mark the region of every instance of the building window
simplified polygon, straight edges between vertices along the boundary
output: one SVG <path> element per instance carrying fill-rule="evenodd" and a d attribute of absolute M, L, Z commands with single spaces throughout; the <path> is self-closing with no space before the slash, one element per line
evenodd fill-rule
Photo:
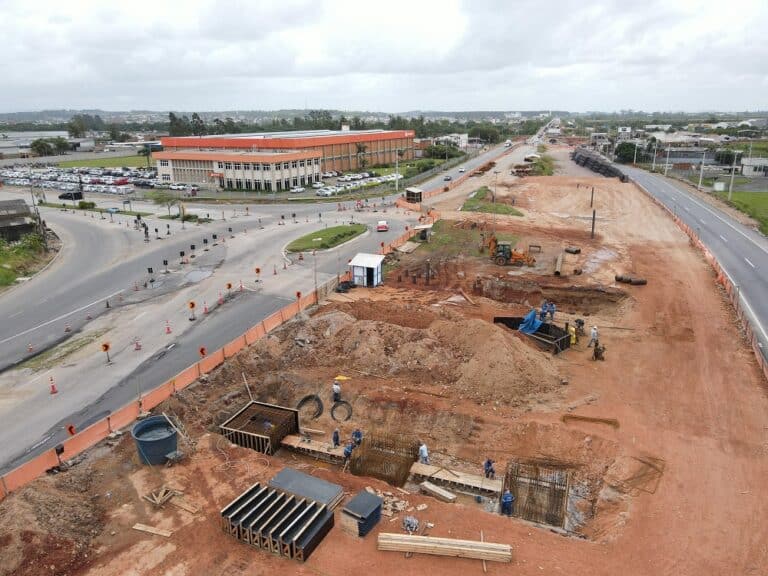
<path fill-rule="evenodd" d="M 165 181 L 169 181 L 171 180 L 171 176 L 168 174 L 163 174 L 162 176 L 162 180 Z"/>
<path fill-rule="evenodd" d="M 257 163 L 256 162 L 253 166 L 253 169 L 256 171 L 260 171 L 261 165 Z"/>
<path fill-rule="evenodd" d="M 290 189 L 291 185 L 290 183 L 290 179 L 285 179 L 284 182 L 284 189 Z"/>
<path fill-rule="evenodd" d="M 298 178 L 294 177 L 292 180 L 292 186 L 294 187 L 298 186 Z"/>
<path fill-rule="evenodd" d="M 235 182 L 235 188 L 238 189 L 242 189 L 243 186 L 242 181 L 241 179 L 236 179 Z"/>
<path fill-rule="evenodd" d="M 283 165 L 283 169 L 287 170 L 288 168 L 289 170 L 289 164 L 288 162 L 284 162 Z"/>
<path fill-rule="evenodd" d="M 225 162 L 225 169 L 230 170 L 232 169 L 232 163 L 230 162 Z"/>
<path fill-rule="evenodd" d="M 247 170 L 250 171 L 251 169 L 251 164 L 249 163 L 244 163 L 243 166 L 243 170 Z"/>
<path fill-rule="evenodd" d="M 304 160 L 300 160 L 299 163 L 299 167 L 305 167 L 305 162 Z"/>
<path fill-rule="evenodd" d="M 270 171 L 271 169 L 271 165 L 269 164 L 262 164 L 262 170 L 265 171 Z"/>
<path fill-rule="evenodd" d="M 291 163 L 291 167 L 293 168 L 297 168 L 298 166 L 298 165 L 297 161 L 292 161 Z"/>
<path fill-rule="evenodd" d="M 282 181 L 278 180 L 276 182 L 276 190 L 278 191 L 282 190 Z"/>
<path fill-rule="evenodd" d="M 320 162 L 320 159 L 319 158 L 315 158 L 314 160 L 314 164 L 317 166 L 319 166 Z"/>
<path fill-rule="evenodd" d="M 252 181 L 250 180 L 245 180 L 245 187 L 247 190 L 251 190 L 252 188 Z"/>
<path fill-rule="evenodd" d="M 227 179 L 226 182 L 227 186 L 225 186 L 229 189 L 232 189 L 233 187 L 233 183 L 232 179 Z"/>
<path fill-rule="evenodd" d="M 241 168 L 241 164 L 239 162 L 235 162 L 237 163 L 234 163 L 234 170 L 240 170 Z"/>
<path fill-rule="evenodd" d="M 160 166 L 163 167 L 167 167 L 169 164 L 168 160 L 160 160 Z"/>
<path fill-rule="evenodd" d="M 223 162 L 217 162 L 217 165 L 218 169 L 223 169 Z"/>

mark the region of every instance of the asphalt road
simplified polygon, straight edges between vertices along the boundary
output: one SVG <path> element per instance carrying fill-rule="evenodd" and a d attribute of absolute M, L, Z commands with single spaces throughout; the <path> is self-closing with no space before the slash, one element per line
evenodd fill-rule
<path fill-rule="evenodd" d="M 28 356 L 26 342 L 33 341 L 40 350 L 66 338 L 64 327 L 68 322 L 74 332 L 87 323 L 86 313 L 95 317 L 106 310 L 104 299 L 114 300 L 118 292 L 133 301 L 173 291 L 179 286 L 166 286 L 161 290 L 144 290 L 134 293 L 131 289 L 133 283 L 148 279 L 147 264 L 160 270 L 163 257 L 177 262 L 179 249 L 189 251 L 190 242 L 201 245 L 200 236 L 217 232 L 222 233 L 232 226 L 236 232 L 247 226 L 253 226 L 257 213 L 266 227 L 295 213 L 299 220 L 306 216 L 315 219 L 320 211 L 328 217 L 338 217 L 335 204 L 271 205 L 250 206 L 251 219 L 211 223 L 203 227 L 188 226 L 185 232 L 172 223 L 172 235 L 157 241 L 151 232 L 149 244 L 144 242 L 142 233 L 127 228 L 90 220 L 82 216 L 46 208 L 44 216 L 65 241 L 64 252 L 48 270 L 0 298 L 0 316 L 10 320 L 0 324 L 0 367 L 7 367 Z M 54 446 L 66 437 L 65 423 L 82 429 L 137 397 L 138 390 L 148 391 L 198 360 L 198 343 L 204 341 L 210 350 L 221 347 L 288 302 L 287 298 L 247 291 L 237 295 L 233 303 L 204 318 L 193 329 L 175 337 L 166 347 L 125 377 L 113 383 L 97 399 L 81 402 L 68 394 L 67 407 L 40 411 L 30 406 L 30 418 L 0 431 L 0 444 L 13 447 L 0 456 L 0 472 L 9 470 L 37 454 Z M 399 227 L 385 233 L 372 233 L 331 252 L 319 254 L 316 261 L 319 284 L 340 272 L 341 263 L 360 251 L 376 252 L 381 241 L 389 242 L 403 232 Z M 445 173 L 455 178 L 460 175 L 457 167 L 422 184 L 425 190 L 445 186 Z M 468 171 L 478 167 L 501 150 L 497 147 L 463 164 Z M 302 291 L 311 291 L 311 265 L 305 261 Z M 207 258 L 217 259 L 218 255 L 212 251 Z M 21 406 L 18 415 L 27 412 Z"/>
<path fill-rule="evenodd" d="M 741 224 L 726 214 L 687 191 L 684 184 L 639 169 L 620 167 L 638 184 L 668 207 L 684 222 L 698 233 L 703 243 L 718 261 L 734 286 L 738 288 L 741 303 L 750 320 L 764 356 L 768 359 L 768 240 L 758 232 Z"/>

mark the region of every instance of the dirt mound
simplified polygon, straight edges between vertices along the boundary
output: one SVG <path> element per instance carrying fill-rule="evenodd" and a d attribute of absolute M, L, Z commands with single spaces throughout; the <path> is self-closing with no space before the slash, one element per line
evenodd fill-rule
<path fill-rule="evenodd" d="M 407 303 L 386 303 L 364 300 L 339 305 L 337 309 L 350 314 L 360 320 L 380 320 L 385 317 L 388 323 L 411 328 L 425 329 L 438 318 L 437 314 L 429 310 L 425 309 L 423 305 Z"/>
<path fill-rule="evenodd" d="M 101 531 L 103 514 L 90 491 L 89 474 L 75 473 L 58 477 L 44 477 L 8 497 L 0 506 L 0 576 L 50 574 L 64 575 L 74 573 L 87 562 L 92 538 Z"/>
<path fill-rule="evenodd" d="M 455 321 L 437 321 L 428 329 L 442 344 L 452 348 L 462 361 L 457 368 L 458 378 L 454 383 L 455 388 L 466 396 L 480 401 L 495 400 L 506 402 L 514 402 L 528 395 L 550 391 L 559 385 L 559 375 L 549 356 L 530 347 L 515 336 L 507 333 L 503 328 L 478 319 Z"/>

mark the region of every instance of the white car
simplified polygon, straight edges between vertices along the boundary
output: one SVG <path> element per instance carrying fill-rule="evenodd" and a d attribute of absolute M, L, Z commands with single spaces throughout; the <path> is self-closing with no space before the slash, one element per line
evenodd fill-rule
<path fill-rule="evenodd" d="M 462 167 L 458 169 L 459 173 L 464 173 L 466 170 L 466 168 Z"/>
<path fill-rule="evenodd" d="M 317 189 L 323 188 L 324 186 L 325 185 L 321 182 L 316 182 L 312 184 L 312 188 Z"/>
<path fill-rule="evenodd" d="M 305 188 L 303 187 L 294 187 L 290 189 L 290 193 L 300 193 L 305 191 Z"/>
<path fill-rule="evenodd" d="M 170 185 L 170 189 L 173 190 L 186 190 L 187 187 L 186 184 L 180 183 L 175 183 Z"/>

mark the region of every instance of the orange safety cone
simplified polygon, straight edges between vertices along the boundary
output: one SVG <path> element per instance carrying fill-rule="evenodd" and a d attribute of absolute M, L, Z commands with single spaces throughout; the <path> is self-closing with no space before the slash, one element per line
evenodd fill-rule
<path fill-rule="evenodd" d="M 53 376 L 52 375 L 49 379 L 50 387 L 50 395 L 54 395 L 58 393 L 58 390 L 55 384 Z"/>
<path fill-rule="evenodd" d="M 168 320 L 166 320 L 165 333 L 167 334 L 171 334 L 172 332 L 170 325 Z"/>
<path fill-rule="evenodd" d="M 142 347 L 140 340 L 137 338 L 136 337 L 134 344 L 134 349 L 135 351 L 139 351 L 143 348 Z"/>
<path fill-rule="evenodd" d="M 222 305 L 224 302 L 223 297 L 221 292 L 219 292 L 218 303 L 220 305 Z"/>
<path fill-rule="evenodd" d="M 28 353 L 32 353 L 34 349 L 31 343 L 28 343 L 27 350 Z"/>
<path fill-rule="evenodd" d="M 64 332 L 66 333 L 70 333 L 71 331 L 71 327 L 69 323 L 66 323 L 65 326 Z"/>
<path fill-rule="evenodd" d="M 206 302 L 204 300 L 204 314 L 208 314 L 209 313 L 209 309 Z"/>

